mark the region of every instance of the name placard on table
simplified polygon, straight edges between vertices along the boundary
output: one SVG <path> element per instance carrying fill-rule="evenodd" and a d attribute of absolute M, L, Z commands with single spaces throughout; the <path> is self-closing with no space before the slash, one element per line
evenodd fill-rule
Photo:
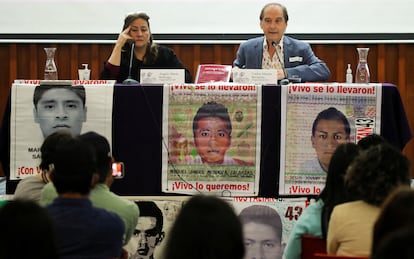
<path fill-rule="evenodd" d="M 243 69 L 235 68 L 237 69 L 233 69 L 233 81 L 234 83 L 245 84 L 259 84 L 263 85 L 268 84 L 277 84 L 277 70 L 275 69 Z"/>
<path fill-rule="evenodd" d="M 185 70 L 183 69 L 141 69 L 140 72 L 140 83 L 143 84 L 181 84 L 185 83 Z"/>

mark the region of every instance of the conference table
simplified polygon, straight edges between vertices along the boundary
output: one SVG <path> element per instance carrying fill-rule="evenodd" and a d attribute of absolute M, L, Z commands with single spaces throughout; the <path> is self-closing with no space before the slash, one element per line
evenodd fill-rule
<path fill-rule="evenodd" d="M 116 84 L 114 88 L 113 99 L 112 144 L 113 154 L 116 159 L 125 163 L 126 173 L 124 178 L 115 180 L 111 188 L 116 194 L 129 196 L 160 196 L 174 195 L 161 192 L 162 150 L 163 141 L 162 132 L 163 85 L 130 85 Z M 281 87 L 274 85 L 264 85 L 262 92 L 262 111 L 260 171 L 259 197 L 279 197 L 278 193 L 281 121 Z M 411 137 L 411 132 L 397 86 L 383 82 L 382 88 L 381 135 L 393 144 L 402 150 Z M 10 147 L 10 98 L 6 109 L 0 134 L 1 143 L 0 150 L 0 157 L 5 173 L 9 175 Z M 17 181 L 7 181 L 7 194 L 13 194 Z"/>

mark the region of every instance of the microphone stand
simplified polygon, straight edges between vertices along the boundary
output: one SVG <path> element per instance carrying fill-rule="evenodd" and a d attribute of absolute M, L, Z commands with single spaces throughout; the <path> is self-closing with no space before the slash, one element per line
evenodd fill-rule
<path fill-rule="evenodd" d="M 123 81 L 122 83 L 125 84 L 139 84 L 139 82 L 131 77 L 132 64 L 134 53 L 134 49 L 135 43 L 133 42 L 132 41 L 131 46 L 130 60 L 129 69 L 128 78 Z"/>

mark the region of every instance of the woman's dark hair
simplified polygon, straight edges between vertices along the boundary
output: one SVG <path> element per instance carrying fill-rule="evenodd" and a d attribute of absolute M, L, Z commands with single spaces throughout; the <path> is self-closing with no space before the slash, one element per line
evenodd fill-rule
<path fill-rule="evenodd" d="M 46 210 L 33 201 L 23 200 L 9 200 L 0 209 L 0 228 L 1 232 L 0 239 L 0 259 L 31 258 L 54 259 L 58 258 L 57 251 L 57 246 L 55 236 L 55 232 L 52 221 L 49 216 Z"/>
<path fill-rule="evenodd" d="M 347 195 L 344 182 L 344 176 L 348 167 L 354 159 L 359 153 L 359 148 L 356 144 L 352 143 L 339 144 L 331 158 L 327 174 L 326 183 L 324 188 L 320 194 L 318 198 L 322 199 L 324 203 L 322 211 L 321 218 L 322 233 L 324 238 L 326 238 L 329 220 L 333 209 L 336 205 L 349 201 L 348 195 Z"/>
<path fill-rule="evenodd" d="M 358 146 L 363 150 L 367 149 L 372 146 L 387 142 L 387 140 L 383 137 L 377 134 L 373 133 L 363 138 L 358 141 Z"/>
<path fill-rule="evenodd" d="M 414 247 L 412 243 L 414 239 L 414 227 L 412 224 L 403 228 L 399 228 L 391 232 L 381 240 L 381 242 L 377 245 L 376 252 L 371 254 L 371 259 L 396 259 L 394 258 L 403 259 L 410 259 L 414 258 Z"/>
<path fill-rule="evenodd" d="M 124 18 L 124 23 L 122 31 L 123 31 L 134 21 L 138 19 L 140 19 L 145 20 L 147 24 L 149 29 L 150 36 L 149 43 L 148 41 L 146 52 L 143 61 L 144 64 L 151 64 L 157 59 L 158 55 L 158 49 L 157 44 L 153 42 L 153 36 L 150 28 L 150 24 L 149 21 L 150 17 L 145 13 L 141 12 L 142 13 L 134 13 L 127 15 L 125 19 Z M 132 43 L 128 42 L 123 46 L 123 51 L 128 52 L 128 56 L 130 56 L 131 48 L 131 44 Z"/>
<path fill-rule="evenodd" d="M 379 244 L 394 231 L 401 229 L 407 228 L 409 226 L 414 227 L 414 190 L 409 187 L 400 187 L 389 195 L 382 206 L 382 210 L 374 226 L 373 236 L 372 255 L 378 254 L 378 248 Z"/>
<path fill-rule="evenodd" d="M 389 194 L 399 186 L 402 185 L 410 186 L 409 163 L 407 158 L 396 148 L 390 144 L 386 143 L 376 145 L 372 146 L 366 150 L 362 151 L 360 155 L 353 161 L 349 167 L 345 176 L 345 184 L 348 192 L 352 197 L 350 198 L 357 200 L 362 200 L 372 205 L 380 206 Z"/>
<path fill-rule="evenodd" d="M 165 259 L 242 259 L 244 255 L 244 245 L 243 240 L 242 227 L 240 222 L 232 207 L 225 201 L 217 197 L 209 195 L 195 195 L 186 202 L 179 213 L 169 233 L 167 243 L 165 249 Z"/>

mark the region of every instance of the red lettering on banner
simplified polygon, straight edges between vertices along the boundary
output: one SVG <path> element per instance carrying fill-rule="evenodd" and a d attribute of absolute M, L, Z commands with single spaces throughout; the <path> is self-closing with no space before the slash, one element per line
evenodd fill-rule
<path fill-rule="evenodd" d="M 276 199 L 274 198 L 257 197 L 250 197 L 250 202 L 276 202 Z"/>
<path fill-rule="evenodd" d="M 40 80 L 24 80 L 24 82 L 23 80 L 24 84 L 37 84 L 35 85 L 40 84 Z"/>
<path fill-rule="evenodd" d="M 356 130 L 356 140 L 357 142 L 363 138 L 374 133 L 373 130 L 373 128 L 365 127 L 357 127 Z"/>
<path fill-rule="evenodd" d="M 72 80 L 72 84 L 74 85 L 78 85 L 89 84 L 96 85 L 107 84 L 108 82 L 108 80 Z"/>
<path fill-rule="evenodd" d="M 218 88 L 220 90 L 229 90 L 240 91 L 238 90 L 247 91 L 254 91 L 256 90 L 256 86 L 254 85 L 219 85 Z"/>
<path fill-rule="evenodd" d="M 249 189 L 249 184 L 223 184 L 217 183 L 219 184 L 206 184 L 206 189 L 209 191 L 225 191 L 223 190 L 230 191 L 248 191 Z"/>
<path fill-rule="evenodd" d="M 178 182 L 173 182 L 172 186 L 172 190 L 177 190 L 181 189 L 185 190 L 189 190 L 193 189 L 193 185 L 188 183 Z"/>
<path fill-rule="evenodd" d="M 199 86 L 196 86 L 196 87 L 193 85 L 171 85 L 170 88 L 171 91 L 178 90 L 189 90 L 193 91 Z M 201 90 L 205 88 L 197 88 Z M 202 87 L 204 87 L 203 85 Z"/>
<path fill-rule="evenodd" d="M 369 87 L 350 87 L 338 86 L 338 93 L 351 94 L 361 94 L 374 95 L 375 93 L 375 86 Z"/>
<path fill-rule="evenodd" d="M 34 168 L 22 166 L 20 167 L 18 167 L 18 176 L 23 175 L 34 175 L 35 170 L 34 169 Z"/>
<path fill-rule="evenodd" d="M 291 85 L 289 88 L 289 93 L 294 92 L 305 93 L 309 93 L 311 92 L 311 88 L 310 86 L 298 85 Z"/>
<path fill-rule="evenodd" d="M 324 91 L 324 90 L 322 86 L 318 86 L 320 87 L 315 87 L 314 90 L 315 93 L 323 93 Z"/>
<path fill-rule="evenodd" d="M 298 193 L 303 193 L 310 194 L 310 190 L 311 191 L 309 187 L 302 187 L 298 185 L 294 186 L 291 186 L 289 189 L 289 193 L 293 193 L 291 194 Z"/>

